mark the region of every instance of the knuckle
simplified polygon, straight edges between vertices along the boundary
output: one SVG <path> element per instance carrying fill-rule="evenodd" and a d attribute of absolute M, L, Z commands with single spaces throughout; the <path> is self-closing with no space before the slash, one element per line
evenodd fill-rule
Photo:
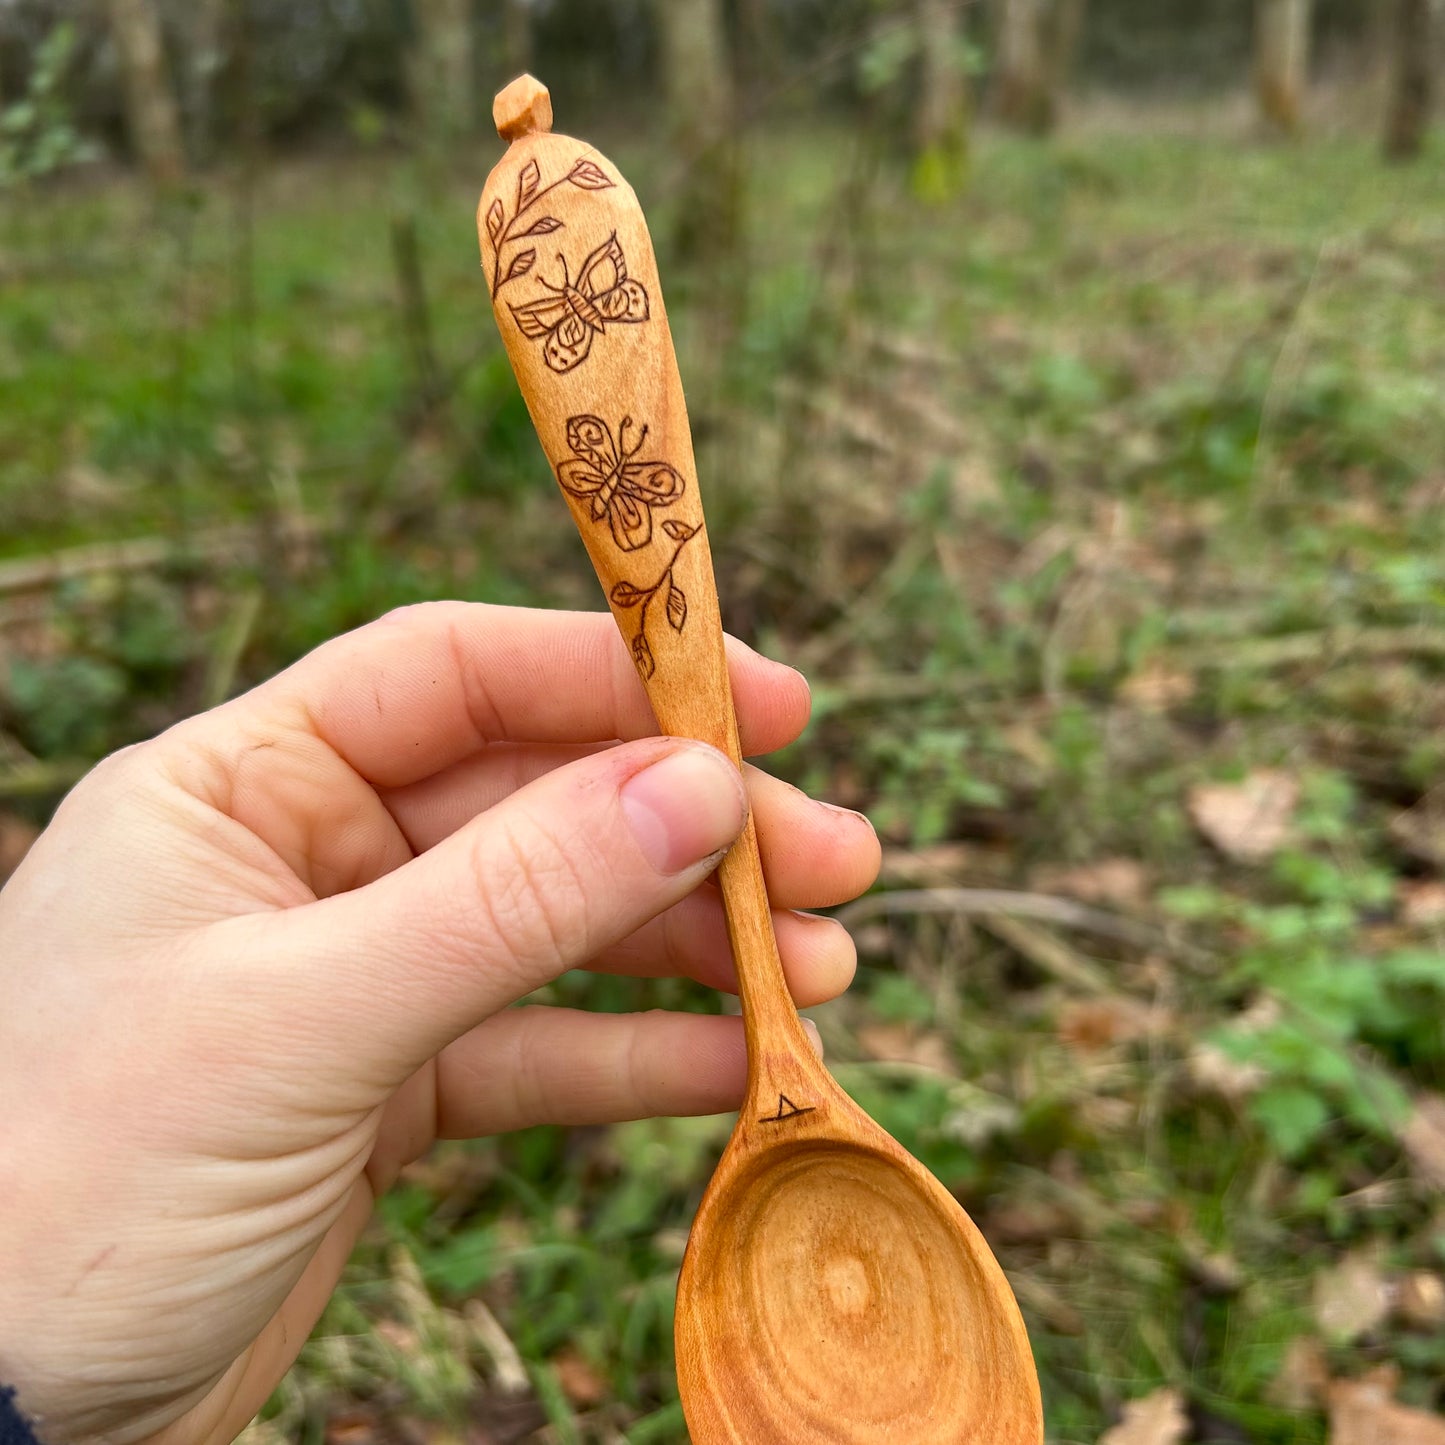
<path fill-rule="evenodd" d="M 528 970 L 557 972 L 586 956 L 590 934 L 589 877 L 587 869 L 574 853 L 577 843 L 560 838 L 538 820 L 530 818 L 520 823 L 504 823 L 500 852 L 490 838 L 480 849 L 476 864 L 480 897 L 487 914 L 487 929 L 502 953 Z"/>

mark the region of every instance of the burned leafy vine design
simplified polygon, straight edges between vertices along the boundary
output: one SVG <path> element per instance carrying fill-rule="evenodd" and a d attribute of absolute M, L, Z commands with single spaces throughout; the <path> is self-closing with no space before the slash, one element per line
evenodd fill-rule
<path fill-rule="evenodd" d="M 626 580 L 619 581 L 611 590 L 610 599 L 614 605 L 625 610 L 640 606 L 637 630 L 630 640 L 631 653 L 639 674 L 644 681 L 650 680 L 656 671 L 655 658 L 647 636 L 647 616 L 649 607 L 659 595 L 663 595 L 667 621 L 679 635 L 685 629 L 688 613 L 687 597 L 674 579 L 674 571 L 683 547 L 703 529 L 674 519 L 662 523 L 662 529 L 676 544 L 665 568 L 656 582 L 645 588 Z"/>
<path fill-rule="evenodd" d="M 535 246 L 516 252 L 503 272 L 503 253 L 505 248 L 523 240 L 550 234 L 564 227 L 564 222 L 552 215 L 542 214 L 523 229 L 519 229 L 525 219 L 547 195 L 564 185 L 571 185 L 583 190 L 598 191 L 614 187 L 615 183 L 591 158 L 579 157 L 566 175 L 544 187 L 541 183 L 541 171 L 536 158 L 530 159 L 519 173 L 514 214 L 509 218 L 500 198 L 494 199 L 486 214 L 485 227 L 495 256 L 491 293 L 494 301 L 503 286 L 529 273 L 536 263 L 537 253 Z"/>

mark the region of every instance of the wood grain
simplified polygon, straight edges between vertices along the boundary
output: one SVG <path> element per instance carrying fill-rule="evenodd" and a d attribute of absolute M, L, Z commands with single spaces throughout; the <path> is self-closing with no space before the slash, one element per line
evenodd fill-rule
<path fill-rule="evenodd" d="M 1002 1272 L 972 1222 L 940 1183 L 848 1099 L 813 1052 L 785 986 L 752 822 L 717 870 L 737 967 L 749 1055 L 748 1091 L 739 1121 L 694 1222 L 679 1283 L 676 1328 L 679 1385 L 693 1442 L 906 1442 L 910 1445 L 1038 1445 L 1043 1432 L 1037 1379 L 1021 1317 Z M 510 147 L 486 183 L 477 212 L 482 261 L 498 325 L 546 454 L 664 732 L 706 740 L 741 762 L 718 604 L 687 415 L 651 240 L 637 198 L 611 162 L 583 142 L 551 133 L 551 99 L 537 81 L 524 76 L 498 95 L 493 117 Z"/>

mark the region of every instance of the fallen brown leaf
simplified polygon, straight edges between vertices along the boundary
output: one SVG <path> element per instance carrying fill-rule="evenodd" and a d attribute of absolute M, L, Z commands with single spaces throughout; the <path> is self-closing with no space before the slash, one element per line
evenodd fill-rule
<path fill-rule="evenodd" d="M 883 882 L 917 884 L 926 886 L 953 884 L 981 874 L 991 877 L 998 872 L 997 866 L 989 867 L 985 850 L 972 843 L 945 842 L 917 848 L 891 847 L 884 848 L 879 878 Z"/>
<path fill-rule="evenodd" d="M 568 1345 L 552 1357 L 550 1362 L 560 1386 L 571 1403 L 585 1410 L 600 1403 L 611 1393 L 610 1383 L 575 1347 Z"/>
<path fill-rule="evenodd" d="M 1356 1381 L 1334 1381 L 1327 1390 L 1331 1445 L 1445 1445 L 1445 1418 L 1397 1404 L 1392 1399 L 1398 1380 L 1398 1373 L 1392 1366 L 1382 1366 Z"/>
<path fill-rule="evenodd" d="M 1268 1071 L 1258 1063 L 1236 1061 L 1214 1044 L 1198 1044 L 1191 1050 L 1186 1063 L 1189 1076 L 1197 1087 L 1231 1101 L 1240 1101 L 1255 1094 L 1268 1078 Z"/>
<path fill-rule="evenodd" d="M 1292 775 L 1275 769 L 1256 769 L 1239 783 L 1197 784 L 1187 794 L 1187 810 L 1196 827 L 1219 851 L 1235 862 L 1252 863 L 1264 861 L 1280 850 L 1291 837 L 1293 814 L 1299 798 L 1299 783 Z"/>
<path fill-rule="evenodd" d="M 1160 662 L 1151 662 L 1127 678 L 1119 689 L 1120 698 L 1144 711 L 1161 712 L 1190 700 L 1196 691 L 1196 680 L 1192 674 Z"/>
<path fill-rule="evenodd" d="M 945 1038 L 937 1032 L 921 1030 L 910 1024 L 873 1023 L 859 1027 L 856 1034 L 859 1043 L 872 1059 L 882 1062 L 915 1064 L 932 1072 L 953 1076 L 958 1074 Z"/>
<path fill-rule="evenodd" d="M 1391 1305 L 1391 1289 L 1381 1269 L 1378 1253 L 1371 1248 L 1348 1254 L 1335 1265 L 1316 1274 L 1313 1289 L 1313 1311 L 1316 1323 L 1327 1339 L 1338 1344 L 1348 1344 L 1375 1329 L 1388 1315 Z"/>
<path fill-rule="evenodd" d="M 1418 927 L 1445 924 L 1445 881 L 1408 879 L 1400 882 L 1397 892 L 1400 916 L 1405 923 Z"/>
<path fill-rule="evenodd" d="M 1407 1326 L 1425 1332 L 1433 1332 L 1445 1326 L 1445 1283 L 1438 1274 L 1423 1270 L 1409 1272 L 1397 1282 L 1394 1303 L 1395 1313 Z"/>
<path fill-rule="evenodd" d="M 1445 1096 L 1423 1093 L 1416 1097 L 1414 1110 L 1401 1131 L 1400 1142 L 1415 1169 L 1429 1184 L 1445 1190 Z"/>
<path fill-rule="evenodd" d="M 1048 1200 L 1036 1199 L 997 1204 L 980 1220 L 980 1225 L 990 1242 L 997 1244 L 1025 1244 L 1047 1241 L 1059 1237 L 1074 1237 L 1081 1228 L 1077 1215 L 1062 1205 Z"/>
<path fill-rule="evenodd" d="M 358 1406 L 333 1415 L 327 1420 L 324 1431 L 325 1445 L 390 1445 L 395 1438 L 394 1432 L 374 1410 L 364 1406 Z"/>
<path fill-rule="evenodd" d="M 31 846 L 39 835 L 40 830 L 27 819 L 11 812 L 0 812 L 0 883 L 8 878 L 19 866 Z"/>
<path fill-rule="evenodd" d="M 1387 827 L 1393 841 L 1412 856 L 1439 868 L 1445 867 L 1445 786 L 1436 786 L 1413 806 L 1392 817 Z"/>
<path fill-rule="evenodd" d="M 1046 866 L 1034 870 L 1030 877 L 1030 885 L 1039 892 L 1066 895 L 1087 903 L 1110 905 L 1126 909 L 1139 907 L 1147 900 L 1148 874 L 1140 861 L 1125 857 L 1101 859 L 1094 863 L 1065 868 Z"/>
<path fill-rule="evenodd" d="M 1267 1400 L 1281 1408 L 1301 1413 L 1312 1409 L 1321 1401 L 1329 1384 L 1329 1373 L 1324 1348 L 1319 1340 L 1311 1336 L 1298 1336 L 1287 1345 L 1280 1368 L 1266 1390 Z"/>
<path fill-rule="evenodd" d="M 1137 1000 L 1121 996 L 1112 996 L 1096 999 L 1067 1001 L 1060 1010 L 1057 1027 L 1060 1040 L 1079 1051 L 1094 1051 L 1158 1034 L 1167 1026 L 1168 1017 L 1165 1011 L 1153 1008 Z"/>
<path fill-rule="evenodd" d="M 1122 1422 L 1108 1430 L 1100 1437 L 1098 1445 L 1182 1445 L 1188 1430 L 1189 1424 L 1180 1392 L 1172 1387 L 1164 1387 L 1141 1399 L 1125 1404 Z"/>

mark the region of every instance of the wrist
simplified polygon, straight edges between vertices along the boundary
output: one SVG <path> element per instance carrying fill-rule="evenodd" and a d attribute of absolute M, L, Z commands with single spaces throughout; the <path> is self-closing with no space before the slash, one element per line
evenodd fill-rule
<path fill-rule="evenodd" d="M 22 1411 L 15 1398 L 14 1388 L 0 1384 L 0 1445 L 39 1445 L 32 1423 Z"/>

